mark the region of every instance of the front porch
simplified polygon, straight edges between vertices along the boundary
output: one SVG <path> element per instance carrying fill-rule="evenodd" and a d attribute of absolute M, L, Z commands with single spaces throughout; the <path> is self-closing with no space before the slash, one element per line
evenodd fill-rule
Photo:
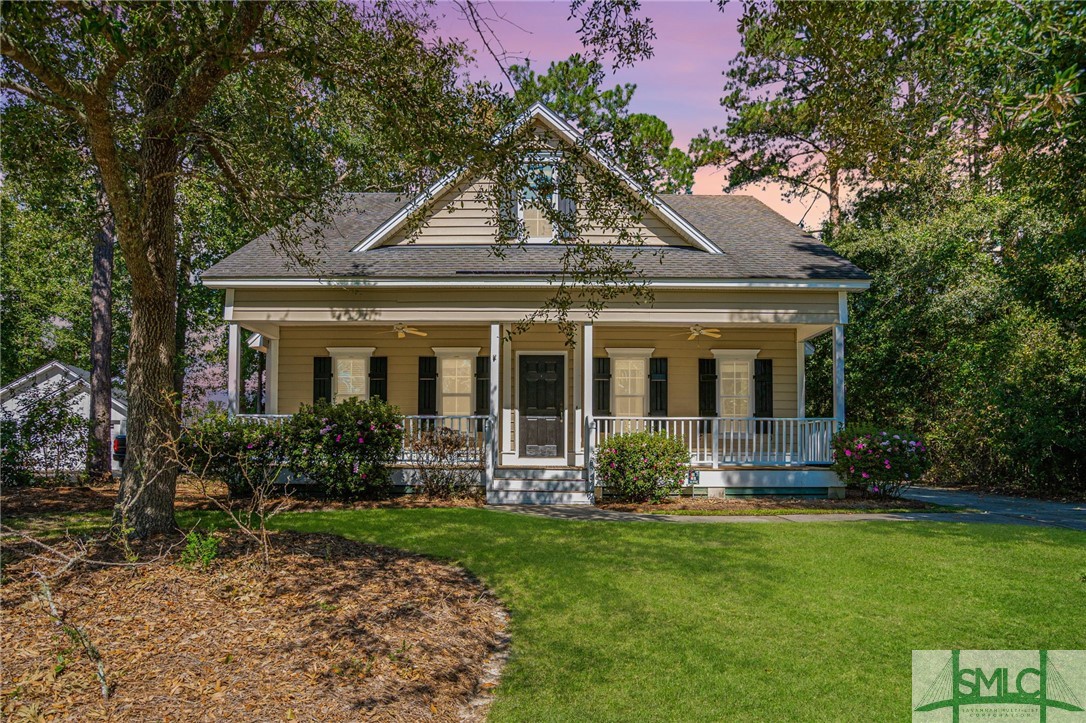
<path fill-rule="evenodd" d="M 592 472 L 594 453 L 614 435 L 639 430 L 664 431 L 685 441 L 692 469 L 689 486 L 691 494 L 833 494 L 840 484 L 827 468 L 832 461 L 832 435 L 843 423 L 843 325 L 721 325 L 714 336 L 690 335 L 691 324 L 607 324 L 584 320 L 572 346 L 556 328 L 544 324 L 513 337 L 510 324 L 404 323 L 416 333 L 397 333 L 386 324 L 245 324 L 243 328 L 261 335 L 260 345 L 266 350 L 262 390 L 264 414 L 245 416 L 265 420 L 288 415 L 304 403 L 347 396 L 380 396 L 406 412 L 404 441 L 397 463 L 399 481 L 407 486 L 420 463 L 418 443 L 427 430 L 448 429 L 466 440 L 457 463 L 478 469 L 491 502 L 590 502 L 599 493 Z M 835 417 L 814 419 L 804 416 L 806 342 L 811 336 L 830 331 L 835 336 Z M 230 332 L 230 411 L 240 413 L 242 324 L 233 322 Z"/>

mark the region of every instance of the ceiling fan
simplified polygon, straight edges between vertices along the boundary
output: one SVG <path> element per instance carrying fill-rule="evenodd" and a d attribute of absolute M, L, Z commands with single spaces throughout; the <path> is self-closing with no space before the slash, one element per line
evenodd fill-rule
<path fill-rule="evenodd" d="M 422 337 L 428 336 L 428 333 L 403 323 L 399 323 L 394 325 L 390 331 L 380 332 L 388 334 L 395 333 L 399 339 L 404 339 L 409 334 Z"/>
<path fill-rule="evenodd" d="M 699 336 L 703 336 L 715 339 L 720 339 L 721 335 L 720 330 L 716 328 L 706 328 L 698 324 L 689 326 L 689 332 L 682 332 L 671 336 L 680 336 L 688 334 L 688 341 L 696 340 Z"/>

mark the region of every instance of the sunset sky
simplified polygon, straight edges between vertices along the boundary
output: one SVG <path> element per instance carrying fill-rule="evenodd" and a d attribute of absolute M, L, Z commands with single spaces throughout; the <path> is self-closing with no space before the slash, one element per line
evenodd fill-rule
<path fill-rule="evenodd" d="M 741 46 L 737 25 L 740 9 L 738 2 L 719 10 L 715 1 L 661 0 L 642 3 L 643 13 L 652 19 L 656 34 L 654 57 L 613 74 L 610 84 L 631 82 L 638 86 L 631 105 L 633 111 L 655 114 L 668 123 L 675 135 L 676 145 L 685 150 L 692 136 L 723 121 L 719 100 L 723 83 L 722 73 Z M 536 72 L 543 72 L 552 61 L 561 60 L 582 49 L 577 37 L 578 23 L 568 20 L 568 3 L 540 0 L 531 2 L 511 1 L 482 5 L 507 52 L 514 58 L 529 58 Z M 464 38 L 477 49 L 476 64 L 470 74 L 497 82 L 504 80 L 497 64 L 485 50 L 454 4 L 439 2 L 435 11 L 442 35 Z M 759 198 L 796 223 L 813 200 L 784 202 L 778 188 L 747 187 L 740 192 Z M 700 194 L 722 193 L 724 173 L 703 168 L 697 175 L 693 192 Z M 806 227 L 817 228 L 826 209 L 819 203 L 806 216 Z"/>

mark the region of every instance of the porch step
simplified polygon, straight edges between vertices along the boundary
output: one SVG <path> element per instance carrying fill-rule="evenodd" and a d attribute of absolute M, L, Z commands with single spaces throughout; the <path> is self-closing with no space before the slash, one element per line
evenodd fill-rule
<path fill-rule="evenodd" d="M 584 472 L 581 468 L 573 467 L 553 467 L 549 468 L 541 467 L 537 468 L 527 467 L 499 467 L 494 472 L 494 480 L 583 480 Z"/>
<path fill-rule="evenodd" d="M 496 478 L 491 482 L 490 489 L 511 492 L 584 492 L 586 487 L 586 481 L 582 479 L 559 478 L 561 479 Z"/>
<path fill-rule="evenodd" d="M 502 490 L 492 489 L 487 491 L 486 499 L 487 504 L 498 505 L 593 505 L 593 498 L 584 492 L 574 492 L 511 490 Z"/>

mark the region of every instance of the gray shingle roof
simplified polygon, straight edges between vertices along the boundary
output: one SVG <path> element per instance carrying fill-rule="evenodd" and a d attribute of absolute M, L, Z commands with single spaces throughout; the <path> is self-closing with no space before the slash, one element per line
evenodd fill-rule
<path fill-rule="evenodd" d="M 414 244 L 376 248 L 352 254 L 351 249 L 410 201 L 410 197 L 387 193 L 352 194 L 339 212 L 323 228 L 319 241 L 303 241 L 297 250 L 312 262 L 303 265 L 279 248 L 274 234 L 264 234 L 202 274 L 204 279 L 255 278 L 363 277 L 380 278 L 462 278 L 466 276 L 535 275 L 548 276 L 561 271 L 562 246 L 544 245 L 508 248 L 500 260 L 487 245 L 442 246 Z M 648 278 L 689 279 L 829 279 L 860 280 L 869 278 L 862 270 L 833 252 L 828 247 L 752 197 L 728 195 L 664 195 L 659 197 L 724 251 L 720 256 L 692 248 L 644 248 L 637 262 Z M 615 247 L 617 258 L 630 258 L 636 249 Z"/>

